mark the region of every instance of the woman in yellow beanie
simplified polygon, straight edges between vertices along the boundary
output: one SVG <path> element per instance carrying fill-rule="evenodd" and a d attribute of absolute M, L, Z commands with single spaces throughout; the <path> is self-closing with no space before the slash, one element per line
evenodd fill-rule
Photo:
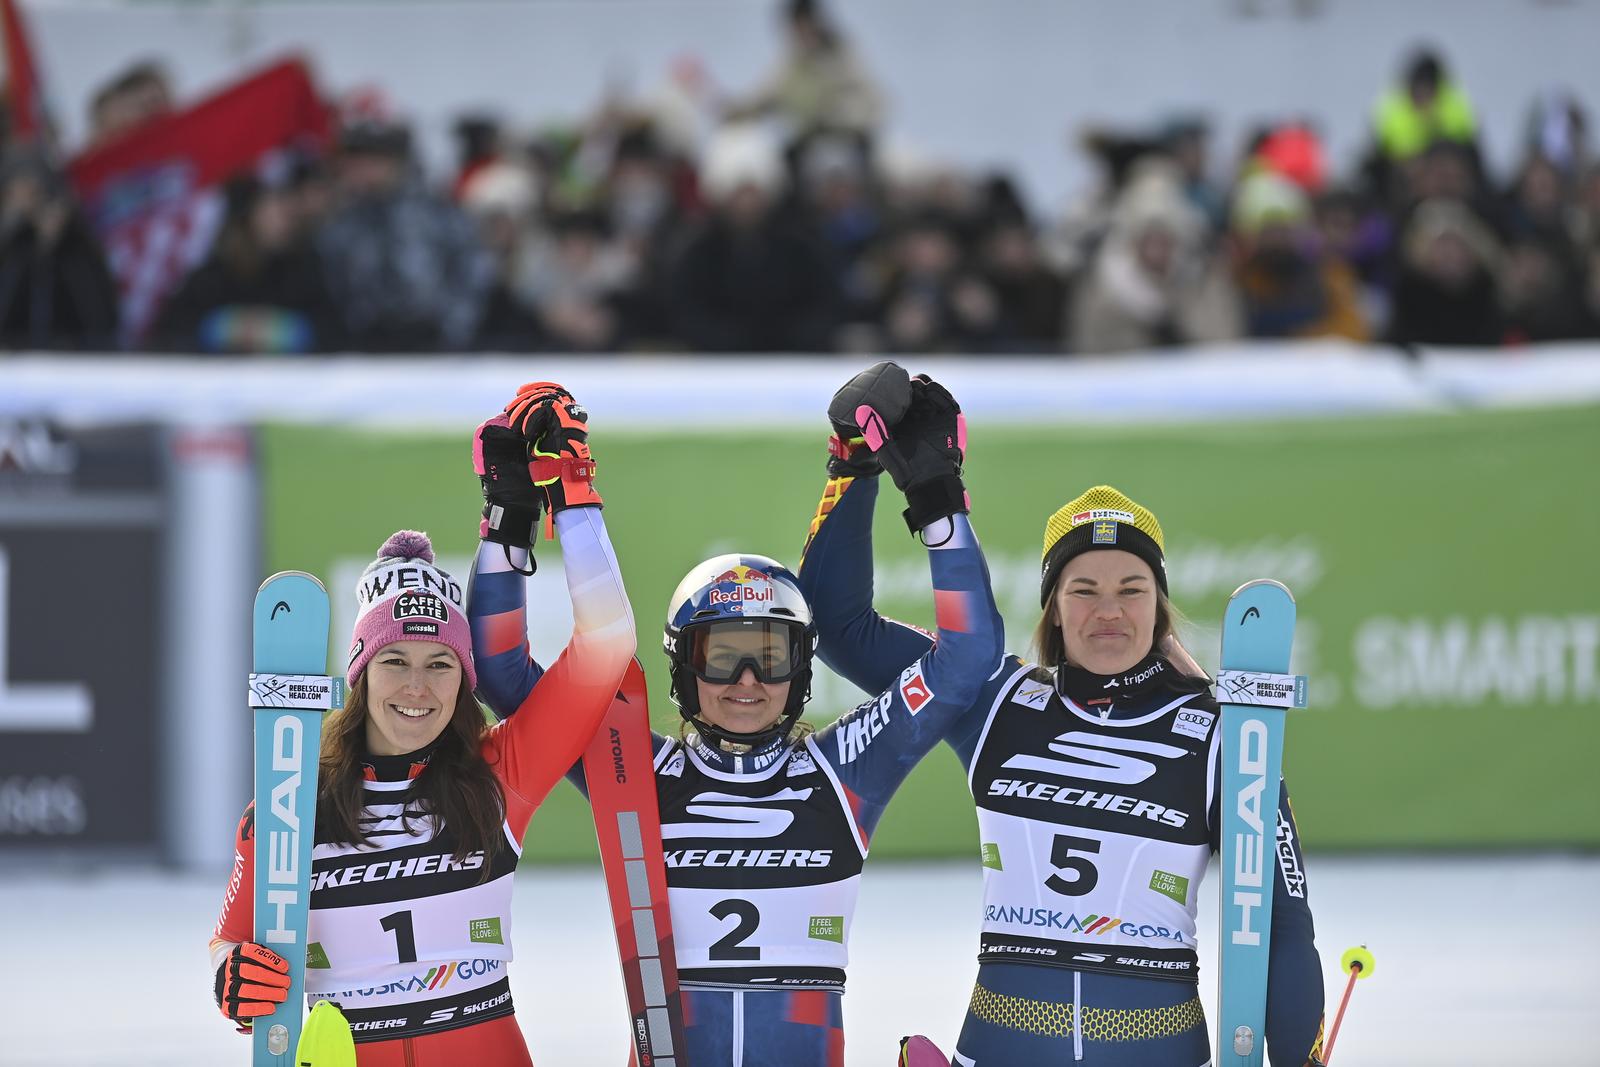
<path fill-rule="evenodd" d="M 973 1067 L 1041 1063 L 1198 1067 L 1211 1059 L 1198 987 L 1197 898 L 1208 857 L 1218 846 L 1218 709 L 1206 678 L 1175 640 L 1161 527 L 1150 511 L 1109 486 L 1096 486 L 1057 510 L 1046 523 L 1034 663 L 1010 654 L 946 739 L 963 761 L 978 810 L 985 888 L 978 977 L 952 1063 Z M 868 692 L 880 688 L 927 649 L 927 635 L 879 616 L 872 607 L 871 525 L 877 485 L 870 469 L 843 470 L 836 461 L 799 575 L 820 631 L 819 656 L 833 669 Z M 1285 791 L 1280 796 L 1267 1039 L 1273 1065 L 1317 1063 L 1320 1050 L 1323 992 L 1299 843 Z"/>

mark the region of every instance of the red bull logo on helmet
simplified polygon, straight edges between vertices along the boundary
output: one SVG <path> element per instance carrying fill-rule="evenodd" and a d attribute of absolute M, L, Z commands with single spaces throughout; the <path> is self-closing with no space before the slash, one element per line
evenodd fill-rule
<path fill-rule="evenodd" d="M 765 603 L 773 600 L 774 592 L 770 576 L 760 569 L 742 565 L 738 565 L 715 576 L 710 582 L 711 588 L 708 595 L 708 604 L 717 606 L 752 603 Z"/>

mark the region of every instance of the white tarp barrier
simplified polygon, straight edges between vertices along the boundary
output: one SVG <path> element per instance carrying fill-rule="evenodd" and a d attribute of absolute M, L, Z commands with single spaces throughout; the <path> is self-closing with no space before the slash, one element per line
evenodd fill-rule
<path fill-rule="evenodd" d="M 557 380 L 595 404 L 603 397 L 609 426 L 642 427 L 690 423 L 702 428 L 816 424 L 828 397 L 853 372 L 876 356 L 759 357 L 551 356 L 336 357 L 281 359 L 78 357 L 34 354 L 0 359 L 0 416 L 46 417 L 71 425 L 144 419 L 183 424 L 225 425 L 269 421 L 450 427 L 476 422 L 503 404 L 518 384 L 534 379 Z M 1157 420 L 1174 421 L 1440 410 L 1468 407 L 1600 402 L 1600 344 L 1572 344 L 1477 352 L 1432 350 L 1413 356 L 1392 348 L 1319 341 L 1294 344 L 1247 343 L 1118 357 L 900 357 L 911 370 L 926 370 L 951 387 L 972 419 L 1028 422 Z"/>

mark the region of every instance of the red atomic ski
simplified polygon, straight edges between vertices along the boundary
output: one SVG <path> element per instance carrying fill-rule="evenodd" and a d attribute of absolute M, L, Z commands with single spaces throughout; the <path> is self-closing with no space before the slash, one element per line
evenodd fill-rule
<path fill-rule="evenodd" d="M 640 1067 L 686 1067 L 680 997 L 668 899 L 649 724 L 648 695 L 643 670 L 635 658 L 601 726 L 584 754 L 584 765 L 628 1000 L 632 1062 Z"/>

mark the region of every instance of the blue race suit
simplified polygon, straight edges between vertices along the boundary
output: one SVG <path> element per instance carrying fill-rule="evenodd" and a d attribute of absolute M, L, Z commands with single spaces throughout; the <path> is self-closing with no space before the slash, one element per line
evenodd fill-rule
<path fill-rule="evenodd" d="M 1154 654 L 1121 676 L 1104 678 L 1065 666 L 1049 672 L 1008 655 L 1001 669 L 983 682 L 971 714 L 953 716 L 949 741 L 964 765 L 978 807 L 985 880 L 985 906 L 978 978 L 953 1062 L 981 1067 L 1023 1063 L 1200 1066 L 1211 1059 L 1199 996 L 1193 910 L 1206 858 L 1218 845 L 1216 705 L 1203 681 L 1187 677 Z M 829 481 L 798 576 L 819 626 L 819 655 L 831 668 L 868 691 L 887 685 L 899 667 L 928 653 L 928 637 L 874 612 L 871 524 L 877 490 L 875 477 Z M 1301 852 L 1286 790 L 1281 786 L 1266 1028 L 1271 1063 L 1301 1065 L 1320 1054 L 1323 990 Z"/>
<path fill-rule="evenodd" d="M 871 835 L 895 790 L 915 765 L 974 704 L 984 680 L 1000 666 L 1003 635 L 982 552 L 964 514 L 940 525 L 929 555 L 939 638 L 891 673 L 873 697 L 815 733 L 793 732 L 752 752 L 730 753 L 690 732 L 683 740 L 654 735 L 653 746 L 670 900 L 690 1062 L 773 1067 L 836 1067 L 844 1062 L 841 999 L 856 892 Z M 500 715 L 516 709 L 540 675 L 522 636 L 525 587 L 515 574 L 478 572 L 469 599 L 481 696 Z M 582 787 L 581 765 L 568 776 Z"/>

